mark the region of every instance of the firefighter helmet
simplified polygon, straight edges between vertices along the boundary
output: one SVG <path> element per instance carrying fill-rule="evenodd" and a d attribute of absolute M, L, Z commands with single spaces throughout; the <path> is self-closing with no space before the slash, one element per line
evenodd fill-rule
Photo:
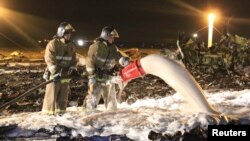
<path fill-rule="evenodd" d="M 62 22 L 58 28 L 57 31 L 57 35 L 56 33 L 57 37 L 61 37 L 60 38 L 64 36 L 64 34 L 71 32 L 75 32 L 75 30 L 70 24 L 66 22 Z"/>
<path fill-rule="evenodd" d="M 105 40 L 108 40 L 109 37 L 115 37 L 119 38 L 119 35 L 117 31 L 116 32 L 116 28 L 115 30 L 114 28 L 110 26 L 107 26 L 103 28 L 101 33 L 100 37 Z"/>

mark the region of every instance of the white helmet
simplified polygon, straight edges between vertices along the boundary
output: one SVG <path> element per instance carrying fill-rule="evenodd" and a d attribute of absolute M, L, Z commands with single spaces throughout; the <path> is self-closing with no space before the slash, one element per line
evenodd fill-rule
<path fill-rule="evenodd" d="M 62 22 L 59 27 L 58 27 L 56 36 L 61 38 L 62 37 L 63 37 L 65 33 L 70 32 L 75 32 L 75 30 L 70 24 L 66 22 Z"/>
<path fill-rule="evenodd" d="M 112 27 L 108 26 L 107 26 L 103 28 L 101 33 L 100 37 L 105 40 L 108 40 L 109 37 L 115 37 L 119 38 L 119 35 L 117 31 L 115 31 L 117 30 Z"/>

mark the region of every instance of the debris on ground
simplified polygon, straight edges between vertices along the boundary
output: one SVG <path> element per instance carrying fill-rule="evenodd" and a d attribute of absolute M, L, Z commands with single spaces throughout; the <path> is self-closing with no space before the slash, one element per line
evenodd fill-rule
<path fill-rule="evenodd" d="M 12 124 L 14 125 L 4 126 L 0 127 L 0 140 L 44 140 L 46 139 L 51 140 L 51 139 L 59 141 L 105 141 L 132 141 L 134 140 L 130 139 L 125 135 L 117 135 L 115 134 L 107 136 L 100 136 L 96 135 L 89 137 L 84 137 L 76 131 L 77 130 L 71 127 L 67 127 L 63 125 L 55 125 L 51 131 L 44 128 L 38 129 L 37 131 L 19 128 L 17 124 Z M 27 132 L 30 134 L 21 135 L 20 136 L 19 138 L 13 137 L 11 137 L 11 134 L 16 132 L 18 131 L 21 133 L 19 134 L 25 133 L 23 132 Z M 5 136 L 8 135 L 10 136 Z"/>
<path fill-rule="evenodd" d="M 44 62 L 44 59 L 42 58 L 29 58 L 31 57 L 24 54 L 24 53 L 18 50 L 16 51 L 14 51 L 6 55 L 6 54 L 4 55 L 0 54 L 0 63 L 6 63 L 21 62 Z"/>

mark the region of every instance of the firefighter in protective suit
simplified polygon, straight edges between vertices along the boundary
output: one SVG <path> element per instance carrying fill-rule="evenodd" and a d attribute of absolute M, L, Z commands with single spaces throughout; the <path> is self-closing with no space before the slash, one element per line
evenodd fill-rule
<path fill-rule="evenodd" d="M 72 32 L 75 32 L 75 30 L 70 24 L 66 22 L 62 22 L 58 28 L 57 33 L 51 41 L 47 44 L 44 58 L 47 65 L 46 73 L 47 72 L 44 76 L 45 79 L 54 79 L 54 82 L 47 85 L 46 88 L 44 100 L 43 102 L 42 113 L 49 114 L 63 114 L 66 110 L 68 98 L 68 94 L 70 91 L 69 86 L 70 78 L 73 74 L 77 72 L 76 69 L 76 65 L 77 61 L 76 59 L 75 44 L 70 40 Z"/>
<path fill-rule="evenodd" d="M 106 109 L 110 110 L 114 110 L 117 109 L 116 94 L 115 88 L 115 84 L 110 81 L 115 75 L 116 71 L 116 66 L 120 63 L 123 67 L 127 65 L 128 65 L 129 61 L 128 58 L 122 56 L 119 51 L 117 47 L 114 43 L 114 39 L 119 37 L 119 35 L 117 31 L 113 27 L 107 26 L 102 29 L 102 31 L 100 37 L 98 37 L 94 43 L 89 47 L 88 54 L 86 60 L 86 72 L 87 70 L 89 80 L 88 85 L 89 85 L 88 94 L 85 99 L 84 104 L 84 108 L 86 108 L 86 110 L 94 110 L 97 106 L 100 100 L 101 96 L 102 95 Z"/>

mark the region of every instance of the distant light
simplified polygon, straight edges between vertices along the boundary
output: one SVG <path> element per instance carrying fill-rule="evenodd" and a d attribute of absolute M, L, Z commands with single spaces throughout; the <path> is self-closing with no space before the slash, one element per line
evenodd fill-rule
<path fill-rule="evenodd" d="M 196 34 L 195 32 L 193 35 L 194 38 L 197 38 L 198 36 L 197 32 Z"/>
<path fill-rule="evenodd" d="M 208 48 L 212 46 L 213 31 L 213 27 L 215 16 L 215 14 L 214 13 L 210 13 L 208 16 Z"/>
<path fill-rule="evenodd" d="M 78 46 L 83 46 L 84 45 L 84 41 L 80 39 L 78 40 L 77 41 Z"/>

